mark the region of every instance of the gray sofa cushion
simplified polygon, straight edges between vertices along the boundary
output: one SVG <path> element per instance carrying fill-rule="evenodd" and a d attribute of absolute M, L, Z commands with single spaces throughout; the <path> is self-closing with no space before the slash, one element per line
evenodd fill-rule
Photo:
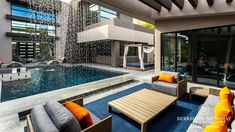
<path fill-rule="evenodd" d="M 49 116 L 45 110 L 43 105 L 40 105 L 36 106 L 32 109 L 31 114 L 32 124 L 35 132 L 59 132 L 59 131 L 52 121 Z"/>
<path fill-rule="evenodd" d="M 155 81 L 157 82 L 153 82 L 152 86 L 154 90 L 156 90 L 160 91 L 164 93 L 168 93 L 169 94 L 177 96 L 175 95 L 177 95 L 177 91 L 178 85 L 175 83 L 170 83 L 159 81 Z"/>
<path fill-rule="evenodd" d="M 171 75 L 175 77 L 175 82 L 179 82 L 180 80 L 180 73 L 179 72 L 175 72 L 165 71 L 161 71 L 160 74 L 166 74 Z"/>
<path fill-rule="evenodd" d="M 220 99 L 219 96 L 211 95 L 209 95 L 203 105 L 204 106 L 208 107 L 212 107 L 214 110 L 214 106 L 215 107 L 218 102 L 219 104 Z"/>
<path fill-rule="evenodd" d="M 214 121 L 213 116 L 214 118 L 214 109 L 216 105 L 220 100 L 219 96 L 211 95 L 209 95 L 204 103 L 201 107 L 198 113 L 193 121 L 193 123 L 199 125 L 203 127 L 205 127 L 210 124 L 210 123 Z"/>
<path fill-rule="evenodd" d="M 202 106 L 199 111 L 194 120 L 193 119 L 193 123 L 203 127 L 205 127 L 210 124 L 210 123 L 214 121 L 214 109 L 213 107 L 203 106 Z"/>
<path fill-rule="evenodd" d="M 192 122 L 187 130 L 187 132 L 203 132 L 204 127 L 201 126 L 193 123 Z"/>
<path fill-rule="evenodd" d="M 66 132 L 77 132 L 81 131 L 81 128 L 79 123 L 74 116 L 70 113 L 68 109 L 67 109 L 61 104 L 56 101 L 50 101 L 45 104 L 45 109 L 53 122 L 54 122 L 55 126 L 61 131 Z"/>
<path fill-rule="evenodd" d="M 90 114 L 93 122 L 94 124 L 99 122 L 100 121 L 101 121 L 96 115 L 89 111 Z"/>

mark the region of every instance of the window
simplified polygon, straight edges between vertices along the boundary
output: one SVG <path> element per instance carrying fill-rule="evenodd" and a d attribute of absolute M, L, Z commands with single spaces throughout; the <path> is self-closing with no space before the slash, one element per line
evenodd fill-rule
<path fill-rule="evenodd" d="M 93 24 L 99 22 L 95 20 L 99 19 L 100 22 L 106 21 L 113 18 L 117 18 L 118 14 L 117 12 L 107 8 L 98 6 L 99 5 L 91 4 L 89 7 L 89 14 L 87 15 L 87 19 L 90 19 L 88 20 L 93 22 L 86 22 L 90 24 L 87 25 Z"/>
<path fill-rule="evenodd" d="M 100 7 L 100 18 L 101 16 L 100 20 L 101 22 L 104 21 L 109 20 L 107 19 L 117 18 L 117 12 L 114 11 L 104 7 Z"/>
<path fill-rule="evenodd" d="M 15 33 L 29 34 L 42 35 L 42 34 L 50 36 L 55 36 L 55 26 L 46 25 L 36 24 L 24 22 L 18 21 L 12 21 L 12 32 Z"/>
<path fill-rule="evenodd" d="M 38 11 L 30 9 L 16 5 L 12 5 L 12 15 L 22 17 L 33 19 L 44 21 L 51 22 L 56 22 L 56 19 L 55 14 L 47 12 Z"/>
<path fill-rule="evenodd" d="M 97 12 L 99 8 L 98 5 L 93 4 L 89 6 L 89 10 L 95 12 Z"/>
<path fill-rule="evenodd" d="M 107 8 L 103 7 L 101 7 L 101 10 L 112 14 L 117 15 L 117 12 Z"/>
<path fill-rule="evenodd" d="M 12 45 L 12 56 L 14 61 L 25 63 L 36 62 L 38 62 L 52 59 L 54 56 L 54 45 L 52 43 L 44 42 L 46 43 L 41 42 L 43 43 L 24 42 L 17 42 L 13 40 Z"/>

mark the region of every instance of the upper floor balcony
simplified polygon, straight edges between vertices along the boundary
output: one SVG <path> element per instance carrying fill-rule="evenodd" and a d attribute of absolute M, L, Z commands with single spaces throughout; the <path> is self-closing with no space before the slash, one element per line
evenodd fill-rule
<path fill-rule="evenodd" d="M 136 42 L 143 43 L 154 44 L 154 30 L 149 29 L 132 23 L 128 21 L 118 19 L 114 18 L 116 19 L 111 19 L 107 21 L 98 23 L 85 27 L 85 31 L 79 32 L 77 36 L 78 43 L 89 42 L 101 40 L 116 40 L 123 41 Z"/>

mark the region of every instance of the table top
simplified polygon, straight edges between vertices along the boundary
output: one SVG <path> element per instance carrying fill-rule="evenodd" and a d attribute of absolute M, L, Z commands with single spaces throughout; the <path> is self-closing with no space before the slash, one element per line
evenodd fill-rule
<path fill-rule="evenodd" d="M 152 90 L 148 89 L 145 89 L 141 90 L 131 94 L 112 101 L 107 104 L 120 112 L 124 114 L 137 122 L 142 124 L 147 122 L 153 118 L 158 114 L 169 106 L 176 101 L 177 97 L 166 94 Z"/>

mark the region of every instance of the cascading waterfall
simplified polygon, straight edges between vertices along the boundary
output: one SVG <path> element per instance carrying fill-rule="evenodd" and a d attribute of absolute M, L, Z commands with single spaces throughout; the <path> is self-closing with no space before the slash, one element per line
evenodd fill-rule
<path fill-rule="evenodd" d="M 42 53 L 43 56 L 47 52 L 51 52 L 51 50 L 45 50 L 47 49 L 51 49 L 54 47 L 53 53 L 57 58 L 53 57 L 48 59 L 57 59 L 61 57 L 65 57 L 67 63 L 95 63 L 99 55 L 104 55 L 111 56 L 111 41 L 109 40 L 96 41 L 96 42 L 77 43 L 77 33 L 81 32 L 88 29 L 96 27 L 96 24 L 101 20 L 98 20 L 98 12 L 89 10 L 90 3 L 84 1 L 74 0 L 69 4 L 66 4 L 58 0 L 29 0 L 29 7 L 33 13 L 30 19 L 30 23 L 38 23 L 33 32 L 32 30 L 30 37 L 33 42 L 39 42 L 42 50 L 46 51 Z M 49 36 L 47 27 L 51 26 L 56 24 L 56 36 L 60 37 L 58 41 L 55 36 Z M 92 37 L 91 35 L 86 37 Z"/>

